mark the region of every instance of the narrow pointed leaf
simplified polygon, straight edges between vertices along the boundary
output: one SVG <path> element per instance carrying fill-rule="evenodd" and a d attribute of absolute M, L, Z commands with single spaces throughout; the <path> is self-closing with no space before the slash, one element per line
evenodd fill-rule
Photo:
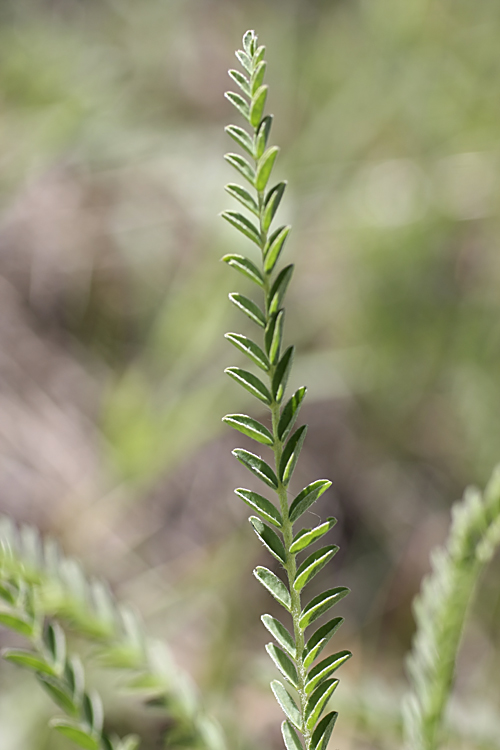
<path fill-rule="evenodd" d="M 258 191 L 264 191 L 268 182 L 275 162 L 280 149 L 276 145 L 267 150 L 259 160 L 256 171 L 255 182 L 255 186 Z"/>
<path fill-rule="evenodd" d="M 261 618 L 264 625 L 277 641 L 288 653 L 294 660 L 296 656 L 296 651 L 294 639 L 287 629 L 282 624 L 280 621 L 268 614 L 264 614 Z"/>
<path fill-rule="evenodd" d="M 282 309 L 277 313 L 273 327 L 272 336 L 269 348 L 269 359 L 272 364 L 276 364 L 279 359 L 283 334 L 284 320 L 284 310 Z"/>
<path fill-rule="evenodd" d="M 285 352 L 278 364 L 272 379 L 272 394 L 277 403 L 281 403 L 284 396 L 289 375 L 292 366 L 294 353 L 294 347 L 290 346 Z"/>
<path fill-rule="evenodd" d="M 260 234 L 256 226 L 248 219 L 244 215 L 234 211 L 225 211 L 220 214 L 228 222 L 260 247 L 261 242 L 260 238 Z"/>
<path fill-rule="evenodd" d="M 268 115 L 263 119 L 258 128 L 255 138 L 254 156 L 257 160 L 261 158 L 266 148 L 273 120 L 273 115 Z"/>
<path fill-rule="evenodd" d="M 302 723 L 300 712 L 291 696 L 283 685 L 279 681 L 275 680 L 271 682 L 271 688 L 278 703 L 291 723 L 300 731 Z"/>
<path fill-rule="evenodd" d="M 263 216 L 262 221 L 262 225 L 263 231 L 267 231 L 270 226 L 279 206 L 288 182 L 284 181 L 274 186 L 267 194 L 265 199 Z"/>
<path fill-rule="evenodd" d="M 2 654 L 3 658 L 24 668 L 37 672 L 39 672 L 54 676 L 55 674 L 54 670 L 51 665 L 47 663 L 35 653 L 22 649 L 3 649 Z"/>
<path fill-rule="evenodd" d="M 256 578 L 287 611 L 291 611 L 291 599 L 290 594 L 284 583 L 272 572 L 263 566 L 258 566 L 253 572 Z"/>
<path fill-rule="evenodd" d="M 305 669 L 308 669 L 332 637 L 337 631 L 344 621 L 343 617 L 336 617 L 326 623 L 317 630 L 308 640 L 303 653 Z"/>
<path fill-rule="evenodd" d="M 248 104 L 244 98 L 240 95 L 234 92 L 225 92 L 225 96 L 238 111 L 246 120 L 250 121 L 250 109 Z"/>
<path fill-rule="evenodd" d="M 287 750 L 303 750 L 303 746 L 294 728 L 290 722 L 287 720 L 282 723 L 282 734 L 286 749 Z"/>
<path fill-rule="evenodd" d="M 247 96 L 251 97 L 251 92 L 250 81 L 243 74 L 236 70 L 231 69 L 227 72 L 232 79 L 240 88 Z"/>
<path fill-rule="evenodd" d="M 272 446 L 274 441 L 273 437 L 269 430 L 266 427 L 256 420 L 246 415 L 240 414 L 231 414 L 225 416 L 222 421 L 231 426 L 242 433 L 264 445 Z"/>
<path fill-rule="evenodd" d="M 242 66 L 250 75 L 252 71 L 252 61 L 248 54 L 242 50 L 236 50 L 235 55 Z"/>
<path fill-rule="evenodd" d="M 337 545 L 330 545 L 317 550 L 307 557 L 298 569 L 294 581 L 293 586 L 296 591 L 301 591 L 304 587 L 333 557 L 339 549 Z"/>
<path fill-rule="evenodd" d="M 263 287 L 264 281 L 261 272 L 254 263 L 247 258 L 243 256 L 235 254 L 228 254 L 222 257 L 222 261 L 226 263 L 231 267 L 237 270 L 260 286 Z"/>
<path fill-rule="evenodd" d="M 299 457 L 305 438 L 307 430 L 307 425 L 303 425 L 295 431 L 286 444 L 281 459 L 279 469 L 280 478 L 285 486 L 289 483 Z"/>
<path fill-rule="evenodd" d="M 294 538 L 289 550 L 292 554 L 296 554 L 312 544 L 319 539 L 330 530 L 337 522 L 336 518 L 330 517 L 323 523 L 312 529 L 308 528 L 300 530 Z"/>
<path fill-rule="evenodd" d="M 277 232 L 266 248 L 265 253 L 264 269 L 267 274 L 271 274 L 277 262 L 286 240 L 290 232 L 291 228 L 290 226 L 282 226 Z"/>
<path fill-rule="evenodd" d="M 277 489 L 278 483 L 277 477 L 269 465 L 258 456 L 243 449 L 233 449 L 232 454 L 256 476 L 274 489 Z"/>
<path fill-rule="evenodd" d="M 254 52 L 255 42 L 255 32 L 252 30 L 248 30 L 243 37 L 243 45 L 246 52 L 251 58 Z"/>
<path fill-rule="evenodd" d="M 78 712 L 78 709 L 72 697 L 67 690 L 62 687 L 60 681 L 40 673 L 37 676 L 40 683 L 44 689 L 55 703 L 61 708 L 70 716 L 77 716 Z"/>
<path fill-rule="evenodd" d="M 326 750 L 335 724 L 339 713 L 334 711 L 324 716 L 323 718 L 316 727 L 311 738 L 311 750 Z"/>
<path fill-rule="evenodd" d="M 281 270 L 274 282 L 271 288 L 268 298 L 269 314 L 275 313 L 279 308 L 283 299 L 292 276 L 294 268 L 292 263 Z"/>
<path fill-rule="evenodd" d="M 16 615 L 8 612 L 0 612 L 0 624 L 27 637 L 31 637 L 34 632 L 34 626 L 32 622 L 25 617 Z"/>
<path fill-rule="evenodd" d="M 234 141 L 244 149 L 249 155 L 253 157 L 254 153 L 254 142 L 252 136 L 249 135 L 246 130 L 238 126 L 233 125 L 229 125 L 225 127 L 225 131 L 232 137 Z"/>
<path fill-rule="evenodd" d="M 327 678 L 328 678 L 353 655 L 348 650 L 343 650 L 324 659 L 315 666 L 308 674 L 308 680 L 305 686 L 305 692 L 309 694 L 314 691 L 317 686 Z"/>
<path fill-rule="evenodd" d="M 292 429 L 298 415 L 299 410 L 307 391 L 305 386 L 299 388 L 289 400 L 283 410 L 278 425 L 278 437 L 283 441 L 285 440 Z"/>
<path fill-rule="evenodd" d="M 242 156 L 238 154 L 229 153 L 224 155 L 225 160 L 239 172 L 244 178 L 248 180 L 251 185 L 254 186 L 255 180 L 255 172 L 247 160 Z"/>
<path fill-rule="evenodd" d="M 247 337 L 241 334 L 231 333 L 225 334 L 225 338 L 233 344 L 237 348 L 244 353 L 257 365 L 266 372 L 270 369 L 270 364 L 266 355 L 257 344 Z"/>
<path fill-rule="evenodd" d="M 264 328 L 266 324 L 266 319 L 263 312 L 258 305 L 244 295 L 237 293 L 230 293 L 229 298 L 233 304 L 243 312 L 255 323 Z"/>
<path fill-rule="evenodd" d="M 264 340 L 266 352 L 269 354 L 271 347 L 277 320 L 277 313 L 276 315 L 271 316 L 267 324 L 265 332 Z"/>
<path fill-rule="evenodd" d="M 269 551 L 280 563 L 285 564 L 286 556 L 285 550 L 282 541 L 275 532 L 258 518 L 252 515 L 249 520 L 256 534 L 260 540 Z"/>
<path fill-rule="evenodd" d="M 235 198 L 238 201 L 249 210 L 256 215 L 258 215 L 258 208 L 257 204 L 253 198 L 247 190 L 240 186 L 231 182 L 230 184 L 226 185 L 225 189 L 231 197 Z"/>
<path fill-rule="evenodd" d="M 266 387 L 254 374 L 237 367 L 226 368 L 224 372 L 227 374 L 253 395 L 263 402 L 269 405 L 272 400 L 271 395 Z"/>
<path fill-rule="evenodd" d="M 346 596 L 350 590 L 346 587 L 338 587 L 328 590 L 313 598 L 303 610 L 299 623 L 300 627 L 304 630 Z"/>
<path fill-rule="evenodd" d="M 49 725 L 61 734 L 69 739 L 77 745 L 85 750 L 99 750 L 99 742 L 97 738 L 76 724 L 62 719 L 52 719 Z"/>
<path fill-rule="evenodd" d="M 289 514 L 290 521 L 293 523 L 333 484 L 328 480 L 316 480 L 316 481 L 308 485 L 298 494 L 290 505 Z"/>
<path fill-rule="evenodd" d="M 280 529 L 282 525 L 282 518 L 280 513 L 273 503 L 266 498 L 255 492 L 239 488 L 234 491 L 249 507 L 260 514 L 263 518 Z"/>
<path fill-rule="evenodd" d="M 262 86 L 265 75 L 267 64 L 265 61 L 260 61 L 256 66 L 253 72 L 251 79 L 251 92 L 252 98 L 261 86 Z"/>
<path fill-rule="evenodd" d="M 253 94 L 250 106 L 249 118 L 251 125 L 256 129 L 259 125 L 262 118 L 266 100 L 268 88 L 267 85 L 263 85 Z"/>
<path fill-rule="evenodd" d="M 314 691 L 307 701 L 304 713 L 304 719 L 307 727 L 310 731 L 314 728 L 322 713 L 328 701 L 335 690 L 339 682 L 337 679 L 331 679 L 324 682 Z"/>
<path fill-rule="evenodd" d="M 265 646 L 265 649 L 277 668 L 291 685 L 297 689 L 298 687 L 298 677 L 296 669 L 289 657 L 279 648 L 272 643 Z"/>

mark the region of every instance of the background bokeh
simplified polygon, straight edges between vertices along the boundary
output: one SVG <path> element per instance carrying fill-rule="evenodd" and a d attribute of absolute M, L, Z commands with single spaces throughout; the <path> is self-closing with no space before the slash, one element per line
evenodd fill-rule
<path fill-rule="evenodd" d="M 346 750 L 401 748 L 399 701 L 405 686 L 403 660 L 412 636 L 411 601 L 429 567 L 429 550 L 446 537 L 450 506 L 468 483 L 483 484 L 500 456 L 500 55 L 500 3 L 492 0 L 44 0 L 0 0 L 0 510 L 56 536 L 92 572 L 107 577 L 118 597 L 141 611 L 149 633 L 170 642 L 179 663 L 193 675 L 211 712 L 223 723 L 232 749 L 279 748 L 280 713 L 267 685 L 274 671 L 262 648 L 267 638 L 258 616 L 273 606 L 250 572 L 265 558 L 232 491 L 248 479 L 229 453 L 237 438 L 219 421 L 224 413 L 256 407 L 221 372 L 237 360 L 222 332 L 244 325 L 226 295 L 242 282 L 218 258 L 245 245 L 216 215 L 229 204 L 222 187 L 233 175 L 221 156 L 232 147 L 222 127 L 236 116 L 223 95 L 243 31 L 254 27 L 268 48 L 269 106 L 276 116 L 273 137 L 282 149 L 276 173 L 290 181 L 282 215 L 295 226 L 286 251 L 297 267 L 289 293 L 286 336 L 299 346 L 293 384 L 308 384 L 310 395 L 301 415 L 311 426 L 296 484 L 330 476 L 334 490 L 322 498 L 318 512 L 339 518 L 333 537 L 342 549 L 317 585 L 349 585 L 353 592 L 341 607 L 346 622 L 336 639 L 337 648 L 352 648 L 356 657 L 345 667 L 336 705 L 341 711 L 334 745 Z M 483 581 L 467 631 L 458 670 L 453 719 L 455 748 L 499 748 L 500 591 L 498 559 Z M 14 666 L 3 664 L 0 674 L 0 750 L 64 748 L 45 726 L 51 703 Z M 162 718 L 153 712 L 143 750 L 161 747 Z M 112 705 L 116 724 L 129 728 L 132 709 Z"/>

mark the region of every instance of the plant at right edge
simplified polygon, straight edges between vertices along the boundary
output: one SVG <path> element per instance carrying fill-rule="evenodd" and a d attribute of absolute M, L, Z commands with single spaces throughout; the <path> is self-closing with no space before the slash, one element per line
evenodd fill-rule
<path fill-rule="evenodd" d="M 236 493 L 256 514 L 249 519 L 257 537 L 282 566 L 287 583 L 269 569 L 259 566 L 254 571 L 255 576 L 291 617 L 293 633 L 269 613 L 262 616 L 262 621 L 277 643 L 267 644 L 266 650 L 293 693 L 278 679 L 271 683 L 273 692 L 286 717 L 281 727 L 287 750 L 303 750 L 300 734 L 307 750 L 326 750 L 338 714 L 334 710 L 321 718 L 339 682 L 333 674 L 352 654 L 345 650 L 330 655 L 318 662 L 317 658 L 343 622 L 341 616 L 331 619 L 306 638 L 306 630 L 350 592 L 346 587 L 335 587 L 317 595 L 304 605 L 301 598 L 306 586 L 339 550 L 334 544 L 306 553 L 335 525 L 336 519 L 330 518 L 313 528 L 303 528 L 294 533 L 294 524 L 331 485 L 329 480 L 317 480 L 308 485 L 289 503 L 288 488 L 308 429 L 305 424 L 292 431 L 307 389 L 301 387 L 285 402 L 285 392 L 295 349 L 292 345 L 282 352 L 284 325 L 284 296 L 293 272 L 293 264 L 276 273 L 277 263 L 290 230 L 288 226 L 271 227 L 286 187 L 285 181 L 268 188 L 268 184 L 279 149 L 275 146 L 267 147 L 273 116 L 263 116 L 268 87 L 263 82 L 266 69 L 265 48 L 258 45 L 255 33 L 249 30 L 243 37 L 243 49 L 235 53 L 244 71 L 230 70 L 229 74 L 242 93 L 227 92 L 226 96 L 248 123 L 249 130 L 233 125 L 227 126 L 226 131 L 251 158 L 253 164 L 240 154 L 229 153 L 224 157 L 245 179 L 252 191 L 238 184 L 227 184 L 226 191 L 250 212 L 252 218 L 235 211 L 224 211 L 222 217 L 252 241 L 258 250 L 258 265 L 249 258 L 235 254 L 226 255 L 223 260 L 257 285 L 261 299 L 256 302 L 239 293 L 230 294 L 231 302 L 250 319 L 261 335 L 262 346 L 244 334 L 228 333 L 225 337 L 259 369 L 261 377 L 239 367 L 227 367 L 226 373 L 265 405 L 270 413 L 270 429 L 250 416 L 242 414 L 226 415 L 224 421 L 272 452 L 274 468 L 260 456 L 243 449 L 234 449 L 234 456 L 275 493 L 276 504 L 257 492 L 237 488 Z"/>

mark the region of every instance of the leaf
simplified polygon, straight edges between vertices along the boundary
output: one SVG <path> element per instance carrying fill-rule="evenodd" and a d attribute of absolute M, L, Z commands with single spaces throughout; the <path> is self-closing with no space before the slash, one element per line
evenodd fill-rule
<path fill-rule="evenodd" d="M 263 518 L 280 529 L 282 525 L 282 518 L 280 513 L 273 503 L 266 498 L 255 492 L 240 488 L 235 490 L 235 492 L 247 505 L 260 514 Z"/>
<path fill-rule="evenodd" d="M 60 681 L 40 673 L 37 675 L 39 682 L 55 703 L 65 711 L 68 715 L 75 716 L 79 713 L 76 705 L 68 691 L 62 687 Z"/>
<path fill-rule="evenodd" d="M 265 46 L 261 45 L 256 50 L 254 54 L 254 63 L 255 67 L 263 58 L 265 53 Z"/>
<path fill-rule="evenodd" d="M 272 572 L 263 566 L 258 566 L 253 571 L 254 575 L 257 579 L 286 610 L 290 612 L 291 608 L 291 599 L 290 594 L 284 583 Z"/>
<path fill-rule="evenodd" d="M 331 481 L 327 480 L 316 480 L 316 481 L 306 486 L 295 498 L 291 504 L 289 510 L 289 520 L 293 523 L 332 485 Z"/>
<path fill-rule="evenodd" d="M 318 629 L 309 639 L 303 651 L 304 666 L 307 670 L 316 658 L 339 628 L 345 620 L 341 617 L 336 617 L 329 621 Z"/>
<path fill-rule="evenodd" d="M 269 314 L 275 313 L 279 308 L 293 273 L 294 265 L 290 264 L 280 271 L 271 288 L 268 298 Z"/>
<path fill-rule="evenodd" d="M 294 660 L 296 657 L 296 649 L 294 639 L 287 629 L 283 626 L 281 622 L 269 614 L 261 615 L 261 620 L 266 628 L 274 637 L 277 641 L 288 653 Z"/>
<path fill-rule="evenodd" d="M 272 379 L 271 389 L 273 397 L 278 404 L 282 401 L 286 388 L 293 361 L 294 351 L 294 347 L 290 346 L 285 352 L 278 364 Z"/>
<path fill-rule="evenodd" d="M 253 321 L 265 329 L 266 321 L 264 314 L 258 305 L 244 295 L 237 293 L 230 293 L 229 298 L 233 304 L 248 316 Z"/>
<path fill-rule="evenodd" d="M 299 457 L 305 438 L 307 430 L 307 425 L 303 425 L 295 431 L 286 444 L 284 448 L 280 462 L 279 469 L 280 479 L 285 486 L 289 483 Z"/>
<path fill-rule="evenodd" d="M 237 348 L 249 357 L 257 365 L 266 372 L 270 369 L 270 364 L 266 355 L 258 345 L 250 339 L 242 334 L 230 333 L 226 333 L 225 338 L 233 344 Z"/>
<path fill-rule="evenodd" d="M 230 102 L 246 120 L 250 121 L 250 109 L 248 104 L 244 98 L 240 95 L 234 92 L 225 92 L 225 96 Z"/>
<path fill-rule="evenodd" d="M 66 640 L 64 632 L 61 627 L 57 622 L 52 623 L 48 623 L 44 635 L 44 640 L 51 655 L 54 667 L 58 672 L 62 670 L 64 666 L 66 658 Z"/>
<path fill-rule="evenodd" d="M 256 476 L 274 489 L 277 489 L 278 485 L 278 481 L 274 472 L 265 461 L 258 456 L 243 449 L 233 449 L 232 454 Z"/>
<path fill-rule="evenodd" d="M 261 86 L 262 86 L 266 71 L 267 63 L 261 60 L 255 67 L 251 77 L 251 96 L 253 97 Z"/>
<path fill-rule="evenodd" d="M 255 180 L 255 172 L 248 161 L 242 156 L 237 154 L 229 153 L 224 155 L 225 160 L 239 172 L 243 177 L 249 181 L 252 186 L 254 186 Z"/>
<path fill-rule="evenodd" d="M 6 581 L 0 583 L 0 598 L 10 604 L 14 604 L 16 600 L 16 591 L 14 587 Z"/>
<path fill-rule="evenodd" d="M 272 399 L 271 395 L 265 385 L 252 373 L 236 367 L 228 367 L 224 372 L 226 373 L 258 399 L 269 405 L 271 403 Z"/>
<path fill-rule="evenodd" d="M 50 726 L 85 750 L 99 750 L 99 740 L 94 736 L 78 725 L 62 719 L 54 719 L 50 721 Z"/>
<path fill-rule="evenodd" d="M 277 262 L 285 242 L 290 232 L 291 228 L 290 226 L 283 226 L 276 231 L 270 240 L 265 250 L 265 254 L 264 269 L 267 274 L 271 274 Z"/>
<path fill-rule="evenodd" d="M 312 730 L 319 719 L 328 701 L 335 690 L 339 682 L 337 679 L 331 679 L 324 682 L 314 691 L 307 701 L 304 713 L 304 718 L 306 725 L 309 730 Z"/>
<path fill-rule="evenodd" d="M 299 624 L 302 630 L 304 630 L 347 595 L 351 591 L 346 587 L 336 587 L 320 594 L 312 599 L 302 612 Z"/>
<path fill-rule="evenodd" d="M 317 550 L 307 557 L 305 561 L 298 568 L 294 581 L 293 586 L 296 591 L 301 591 L 304 587 L 333 557 L 339 549 L 337 545 L 330 545 Z"/>
<path fill-rule="evenodd" d="M 254 263 L 247 258 L 243 256 L 235 254 L 228 254 L 222 257 L 222 261 L 226 263 L 231 267 L 237 270 L 260 286 L 263 287 L 264 281 L 261 273 Z"/>
<path fill-rule="evenodd" d="M 243 215 L 238 212 L 232 211 L 225 211 L 220 214 L 228 222 L 260 247 L 261 243 L 261 239 L 259 231 L 253 223 Z"/>
<path fill-rule="evenodd" d="M 290 722 L 286 720 L 282 724 L 282 734 L 286 749 L 287 750 L 303 750 L 303 747 L 297 734 L 295 730 Z"/>
<path fill-rule="evenodd" d="M 252 96 L 252 100 L 250 105 L 249 120 L 254 129 L 258 127 L 262 118 L 268 91 L 268 85 L 261 85 L 258 89 Z"/>
<path fill-rule="evenodd" d="M 291 723 L 300 731 L 302 723 L 300 712 L 292 698 L 281 682 L 275 680 L 271 682 L 271 688 L 278 703 Z"/>
<path fill-rule="evenodd" d="M 83 697 L 82 704 L 84 717 L 87 723 L 95 733 L 101 734 L 104 716 L 102 702 L 100 697 L 96 691 L 92 691 L 90 694 L 85 693 Z"/>
<path fill-rule="evenodd" d="M 238 185 L 233 183 L 229 183 L 225 188 L 229 195 L 237 200 L 244 206 L 249 210 L 256 215 L 258 215 L 258 208 L 257 204 L 253 198 L 247 190 L 242 187 Z"/>
<path fill-rule="evenodd" d="M 250 75 L 252 71 L 252 61 L 248 54 L 242 50 L 236 50 L 235 55 L 242 66 Z"/>
<path fill-rule="evenodd" d="M 231 69 L 227 72 L 234 82 L 235 81 L 240 88 L 247 96 L 251 97 L 251 93 L 250 82 L 243 74 L 236 70 Z"/>
<path fill-rule="evenodd" d="M 268 429 L 256 420 L 246 415 L 240 414 L 228 414 L 221 420 L 246 435 L 262 444 L 272 446 L 274 442 L 273 436 Z"/>
<path fill-rule="evenodd" d="M 255 36 L 255 32 L 252 30 L 248 30 L 243 37 L 243 45 L 245 50 L 250 57 L 252 57 L 255 50 L 254 51 L 256 37 Z"/>
<path fill-rule="evenodd" d="M 11 613 L 2 611 L 0 614 L 0 624 L 27 637 L 32 637 L 34 633 L 34 623 L 25 617 L 20 615 L 19 616 Z"/>
<path fill-rule="evenodd" d="M 263 215 L 262 220 L 262 230 L 266 232 L 269 228 L 275 215 L 280 203 L 287 185 L 287 181 L 283 181 L 274 186 L 267 194 L 265 198 Z"/>
<path fill-rule="evenodd" d="M 269 180 L 272 170 L 280 149 L 276 146 L 273 146 L 266 151 L 259 160 L 256 171 L 255 180 L 255 187 L 260 192 L 264 191 Z"/>
<path fill-rule="evenodd" d="M 297 689 L 298 687 L 298 677 L 296 669 L 289 657 L 279 648 L 272 643 L 265 646 L 265 649 L 277 668 L 291 685 Z"/>
<path fill-rule="evenodd" d="M 309 673 L 307 682 L 305 686 L 305 692 L 308 694 L 312 692 L 320 683 L 332 674 L 350 658 L 352 657 L 352 653 L 346 650 L 343 650 L 326 658 L 317 664 Z"/>
<path fill-rule="evenodd" d="M 264 117 L 260 124 L 256 133 L 255 140 L 254 155 L 256 160 L 260 159 L 266 148 L 273 120 L 273 115 L 269 115 Z"/>
<path fill-rule="evenodd" d="M 253 157 L 254 153 L 254 142 L 252 137 L 248 134 L 246 130 L 238 126 L 233 125 L 229 125 L 225 127 L 225 132 L 227 132 L 239 146 L 241 146 L 249 155 Z"/>
<path fill-rule="evenodd" d="M 307 391 L 305 386 L 299 388 L 289 400 L 283 410 L 278 425 L 278 436 L 281 441 L 285 440 L 292 429 L 298 415 L 299 409 Z"/>
<path fill-rule="evenodd" d="M 290 547 L 290 551 L 292 554 L 296 554 L 312 544 L 319 539 L 330 530 L 337 523 L 337 519 L 330 517 L 323 523 L 312 529 L 308 528 L 300 530 L 294 538 Z"/>
<path fill-rule="evenodd" d="M 276 364 L 279 359 L 280 352 L 283 333 L 284 321 L 284 311 L 283 309 L 278 312 L 276 316 L 273 316 L 272 335 L 270 342 L 268 351 L 271 364 Z"/>
<path fill-rule="evenodd" d="M 313 733 L 311 740 L 311 750 L 326 750 L 336 721 L 339 713 L 334 711 L 326 715 L 319 723 Z"/>
<path fill-rule="evenodd" d="M 283 543 L 274 530 L 262 522 L 259 518 L 252 516 L 249 520 L 256 534 L 260 540 L 273 556 L 285 566 L 286 555 Z"/>
<path fill-rule="evenodd" d="M 20 666 L 36 672 L 42 672 L 54 676 L 55 674 L 54 669 L 34 652 L 22 649 L 3 649 L 2 654 L 3 658 Z"/>

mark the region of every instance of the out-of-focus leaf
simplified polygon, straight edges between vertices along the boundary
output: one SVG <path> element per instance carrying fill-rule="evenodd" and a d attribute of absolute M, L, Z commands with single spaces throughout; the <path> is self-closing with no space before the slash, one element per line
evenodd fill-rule
<path fill-rule="evenodd" d="M 0 612 L 0 624 L 27 637 L 31 637 L 34 632 L 34 626 L 33 622 L 22 616 L 7 612 Z"/>
<path fill-rule="evenodd" d="M 230 69 L 228 72 L 229 75 L 237 84 L 243 92 L 245 94 L 250 97 L 251 93 L 250 83 L 248 79 L 243 74 L 236 70 Z"/>
<path fill-rule="evenodd" d="M 253 72 L 251 79 L 251 93 L 252 97 L 256 94 L 257 90 L 262 86 L 265 75 L 267 65 L 265 61 L 260 61 L 256 66 Z"/>
<path fill-rule="evenodd" d="M 253 94 L 250 106 L 249 119 L 251 124 L 254 128 L 258 127 L 261 121 L 267 96 L 268 89 L 267 85 L 263 85 Z"/>
<path fill-rule="evenodd" d="M 78 725 L 63 719 L 54 719 L 50 721 L 50 726 L 60 733 L 85 750 L 99 750 L 99 740 L 93 735 L 89 733 L 83 728 Z"/>
<path fill-rule="evenodd" d="M 248 161 L 242 155 L 231 153 L 229 153 L 224 155 L 225 160 L 239 172 L 244 178 L 248 180 L 253 187 L 255 183 L 255 171 Z"/>
<path fill-rule="evenodd" d="M 242 50 L 236 50 L 235 55 L 242 66 L 247 72 L 247 73 L 251 74 L 252 70 L 252 61 L 248 54 Z"/>
<path fill-rule="evenodd" d="M 53 676 L 55 676 L 55 672 L 52 666 L 44 661 L 44 660 L 35 653 L 22 649 L 4 649 L 1 654 L 6 660 L 32 671 L 43 673 Z"/>
<path fill-rule="evenodd" d="M 258 128 L 255 138 L 255 144 L 254 153 L 256 160 L 260 159 L 266 148 L 273 120 L 273 115 L 269 115 L 264 117 Z"/>
<path fill-rule="evenodd" d="M 264 191 L 269 180 L 272 170 L 280 149 L 276 145 L 267 150 L 259 160 L 256 171 L 255 182 L 255 186 L 258 191 Z"/>
<path fill-rule="evenodd" d="M 225 96 L 231 103 L 240 113 L 244 118 L 250 121 L 250 109 L 248 104 L 244 98 L 240 95 L 234 92 L 226 92 Z"/>
<path fill-rule="evenodd" d="M 229 195 L 237 200 L 250 211 L 256 215 L 259 213 L 257 203 L 246 189 L 239 185 L 232 183 L 225 185 L 225 189 Z"/>
<path fill-rule="evenodd" d="M 260 248 L 261 243 L 261 239 L 259 231 L 253 223 L 243 215 L 238 212 L 232 211 L 224 211 L 220 215 L 233 226 L 250 239 Z"/>

